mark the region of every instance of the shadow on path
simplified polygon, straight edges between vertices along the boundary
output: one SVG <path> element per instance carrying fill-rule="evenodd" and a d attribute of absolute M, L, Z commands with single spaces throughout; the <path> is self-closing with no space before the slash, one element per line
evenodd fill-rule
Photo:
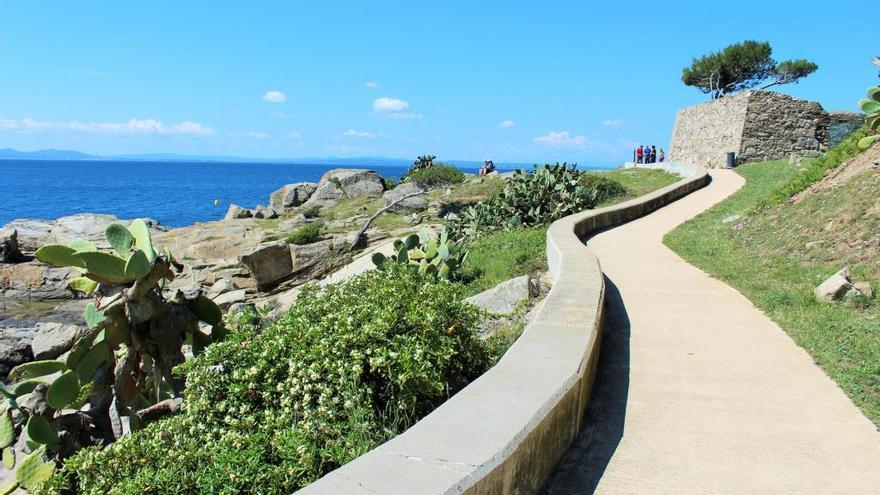
<path fill-rule="evenodd" d="M 629 384 L 630 352 L 630 323 L 624 304 L 617 286 L 606 276 L 606 317 L 603 333 L 596 380 L 585 413 L 582 429 L 567 453 L 563 457 L 543 488 L 542 493 L 546 495 L 568 494 L 589 494 L 594 492 L 623 435 Z"/>

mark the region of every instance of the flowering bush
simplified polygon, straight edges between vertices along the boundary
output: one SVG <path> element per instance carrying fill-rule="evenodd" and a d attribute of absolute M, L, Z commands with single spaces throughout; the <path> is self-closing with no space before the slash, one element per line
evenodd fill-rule
<path fill-rule="evenodd" d="M 176 368 L 187 377 L 184 413 L 153 424 L 107 447 L 87 449 L 69 459 L 63 468 L 41 488 L 44 494 L 70 490 L 83 494 L 200 493 L 290 493 L 404 430 L 489 367 L 488 353 L 475 332 L 480 310 L 462 301 L 461 285 L 427 279 L 401 266 L 390 266 L 385 270 L 371 271 L 343 283 L 324 288 L 306 287 L 288 313 L 261 332 L 256 325 L 245 325 L 225 341 L 208 347 L 202 355 Z"/>

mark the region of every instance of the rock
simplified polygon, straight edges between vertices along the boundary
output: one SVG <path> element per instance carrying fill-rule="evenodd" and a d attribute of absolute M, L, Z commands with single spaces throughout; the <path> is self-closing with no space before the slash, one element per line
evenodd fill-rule
<path fill-rule="evenodd" d="M 298 206 L 306 202 L 312 194 L 317 189 L 318 184 L 311 182 L 297 182 L 299 183 L 287 184 L 270 194 L 270 206 L 275 210 L 280 212 L 290 208 Z"/>
<path fill-rule="evenodd" d="M 253 311 L 257 311 L 254 305 L 249 303 L 240 302 L 236 302 L 229 306 L 227 314 L 231 315 L 240 312 L 245 311 L 249 309 Z"/>
<path fill-rule="evenodd" d="M 215 281 L 214 283 L 207 292 L 208 297 L 213 298 L 222 294 L 238 289 L 236 285 L 231 279 L 227 278 L 222 278 Z"/>
<path fill-rule="evenodd" d="M 240 219 L 249 218 L 253 217 L 254 215 L 252 211 L 231 203 L 224 217 L 224 220 Z"/>
<path fill-rule="evenodd" d="M 742 215 L 736 214 L 735 215 L 731 215 L 722 219 L 722 223 L 726 224 L 727 223 L 733 222 L 740 219 Z"/>
<path fill-rule="evenodd" d="M 862 295 L 868 298 L 874 298 L 874 292 L 873 288 L 869 282 L 853 282 L 852 285 L 853 289 Z"/>
<path fill-rule="evenodd" d="M 189 260 L 213 260 L 227 264 L 232 260 L 236 260 L 246 251 L 262 243 L 263 229 L 252 222 L 224 221 L 200 223 L 188 227 L 173 229 L 154 237 L 154 243 L 160 246 L 169 248 L 177 259 Z M 192 266 L 192 261 L 185 261 L 185 266 Z"/>
<path fill-rule="evenodd" d="M 394 189 L 387 191 L 383 194 L 384 205 L 387 206 L 407 195 L 425 191 L 413 182 L 405 182 Z M 422 195 L 419 196 L 409 197 L 391 208 L 391 211 L 411 213 L 424 211 L 428 206 L 428 200 Z"/>
<path fill-rule="evenodd" d="M 17 229 L 2 229 L 0 232 L 0 263 L 16 263 L 23 260 L 23 256 L 19 249 Z"/>
<path fill-rule="evenodd" d="M 79 275 L 70 268 L 53 267 L 34 260 L 28 262 L 13 264 L 0 264 L 0 295 L 6 298 L 15 299 L 33 299 L 38 300 L 70 298 L 72 294 L 66 287 L 69 280 Z"/>
<path fill-rule="evenodd" d="M 414 213 L 415 214 L 408 215 L 403 217 L 403 221 L 407 224 L 412 225 L 416 225 L 422 222 L 422 216 Z"/>
<path fill-rule="evenodd" d="M 270 219 L 277 218 L 278 215 L 274 209 L 262 205 L 258 205 L 254 210 L 253 217 L 259 219 Z"/>
<path fill-rule="evenodd" d="M 17 365 L 32 361 L 34 358 L 30 343 L 35 328 L 0 328 L 0 379 L 5 379 L 10 370 Z"/>
<path fill-rule="evenodd" d="M 278 225 L 278 230 L 283 231 L 291 231 L 296 229 L 310 222 L 303 214 L 298 214 L 290 219 L 286 220 L 282 222 Z"/>
<path fill-rule="evenodd" d="M 386 188 L 381 176 L 373 170 L 353 169 L 333 169 L 323 175 L 316 189 L 304 204 L 308 205 L 329 206 L 335 205 L 340 199 L 365 196 L 376 197 L 381 196 Z"/>
<path fill-rule="evenodd" d="M 529 285 L 528 276 L 524 275 L 501 283 L 492 288 L 474 296 L 467 298 L 466 301 L 479 307 L 491 313 L 500 314 L 509 314 L 513 312 L 518 303 L 529 298 Z"/>
<path fill-rule="evenodd" d="M 314 267 L 325 260 L 330 259 L 334 254 L 334 243 L 331 239 L 303 245 L 290 245 L 290 253 L 292 260 L 293 272 L 299 273 Z"/>
<path fill-rule="evenodd" d="M 455 221 L 460 219 L 460 218 L 457 214 L 453 212 L 449 212 L 443 216 L 443 219 L 449 221 Z"/>
<path fill-rule="evenodd" d="M 23 253 L 33 253 L 40 247 L 47 244 L 67 244 L 78 239 L 83 239 L 94 243 L 100 248 L 109 248 L 104 233 L 108 223 L 117 222 L 127 225 L 130 221 L 119 219 L 113 215 L 85 213 L 63 217 L 53 220 L 15 220 L 6 225 L 4 229 L 17 230 L 19 247 Z M 153 219 L 144 219 L 154 234 L 166 230 Z"/>
<path fill-rule="evenodd" d="M 233 291 L 227 292 L 212 299 L 220 308 L 221 310 L 226 311 L 230 309 L 233 304 L 242 303 L 246 300 L 246 289 L 240 289 Z"/>
<path fill-rule="evenodd" d="M 37 324 L 37 330 L 31 342 L 31 349 L 36 360 L 49 359 L 54 359 L 71 349 L 75 343 L 87 330 L 87 328 L 75 325 L 52 322 L 46 322 Z"/>
<path fill-rule="evenodd" d="M 272 243 L 262 244 L 246 252 L 240 257 L 240 261 L 250 272 L 256 283 L 258 288 L 265 289 L 288 277 L 293 271 L 293 266 L 290 246 L 285 241 L 277 241 Z"/>
<path fill-rule="evenodd" d="M 839 300 L 845 296 L 847 292 L 852 289 L 849 273 L 846 267 L 831 276 L 814 289 L 814 293 L 817 299 L 825 301 L 834 301 Z"/>

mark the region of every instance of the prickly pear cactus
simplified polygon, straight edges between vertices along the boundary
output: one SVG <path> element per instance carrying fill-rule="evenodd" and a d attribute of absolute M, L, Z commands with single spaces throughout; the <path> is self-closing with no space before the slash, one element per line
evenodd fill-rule
<path fill-rule="evenodd" d="M 405 263 L 418 269 L 422 274 L 447 280 L 453 279 L 467 256 L 467 251 L 458 243 L 452 241 L 445 226 L 437 236 L 426 229 L 422 229 L 418 235 L 412 234 L 403 239 L 399 239 L 394 242 L 395 254 L 386 257 L 383 253 L 375 253 L 372 257 L 373 264 L 380 268 L 387 262 Z"/>
<path fill-rule="evenodd" d="M 25 443 L 32 454 L 18 464 L 15 483 L 0 490 L 22 488 L 32 490 L 52 474 L 58 462 L 85 446 L 108 444 L 126 432 L 120 417 L 127 416 L 129 429 L 143 427 L 138 408 L 179 396 L 184 384 L 170 370 L 184 361 L 182 345 L 190 345 L 195 354 L 227 335 L 220 308 L 199 290 L 177 291 L 168 298 L 163 292 L 165 284 L 183 269 L 166 248 L 160 256 L 153 245 L 146 222 L 135 220 L 127 227 L 118 223 L 110 224 L 104 233 L 114 252 L 102 251 L 87 241 L 43 246 L 36 253 L 37 260 L 53 265 L 72 268 L 81 274 L 68 285 L 74 292 L 94 296 L 94 301 L 86 306 L 83 316 L 89 330 L 79 338 L 67 356 L 60 359 L 29 362 L 13 368 L 8 375 L 9 385 L 0 383 L 0 446 L 4 463 L 10 469 L 15 467 L 15 446 Z M 199 321 L 210 328 L 210 334 L 199 329 Z M 16 440 L 26 434 L 26 443 Z"/>
<path fill-rule="evenodd" d="M 880 87 L 873 87 L 868 89 L 867 94 L 868 98 L 860 100 L 859 105 L 862 110 L 867 114 L 865 121 L 866 125 L 871 129 L 875 131 L 880 130 Z M 859 142 L 859 148 L 866 149 L 876 142 L 880 141 L 880 133 L 862 138 Z"/>

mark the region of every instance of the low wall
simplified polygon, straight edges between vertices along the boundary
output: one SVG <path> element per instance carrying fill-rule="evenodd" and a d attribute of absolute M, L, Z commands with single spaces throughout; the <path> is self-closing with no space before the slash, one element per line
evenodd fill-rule
<path fill-rule="evenodd" d="M 538 315 L 498 364 L 405 432 L 300 490 L 298 494 L 483 494 L 534 493 L 539 490 L 579 432 L 595 374 L 604 308 L 604 280 L 598 260 L 581 239 L 590 233 L 643 216 L 707 184 L 710 178 L 704 168 L 677 166 L 685 174 L 683 180 L 645 196 L 611 207 L 583 212 L 555 221 L 547 233 L 548 265 L 555 283 Z"/>

